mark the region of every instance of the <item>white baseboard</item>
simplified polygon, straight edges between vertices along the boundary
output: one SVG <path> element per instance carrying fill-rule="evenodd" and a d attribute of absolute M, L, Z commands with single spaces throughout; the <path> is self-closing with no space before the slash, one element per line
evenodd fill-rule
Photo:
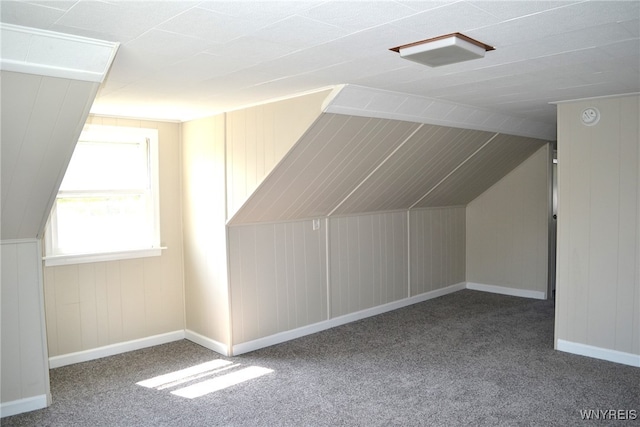
<path fill-rule="evenodd" d="M 579 355 L 637 367 L 640 367 L 640 355 L 602 348 L 584 344 L 567 341 L 558 338 L 556 345 L 556 350 Z"/>
<path fill-rule="evenodd" d="M 507 287 L 492 285 L 470 282 L 466 282 L 466 288 L 471 290 L 475 290 L 499 294 L 528 298 L 539 299 L 543 300 L 546 299 L 546 292 L 519 289 Z"/>
<path fill-rule="evenodd" d="M 185 338 L 185 330 L 179 330 L 173 332 L 147 337 L 140 339 L 119 343 L 88 350 L 51 357 L 49 359 L 49 367 L 52 369 L 72 364 L 93 360 L 118 354 L 176 341 L 180 340 Z"/>
<path fill-rule="evenodd" d="M 47 400 L 47 396 L 45 394 L 7 402 L 0 403 L 0 418 L 11 416 L 48 407 Z"/>
<path fill-rule="evenodd" d="M 288 341 L 355 321 L 370 317 L 428 300 L 465 289 L 466 284 L 464 282 L 393 302 L 340 316 L 316 323 L 243 343 L 237 344 L 232 347 L 232 355 L 236 356 L 245 353 Z"/>
<path fill-rule="evenodd" d="M 229 356 L 228 347 L 227 345 L 214 340 L 197 333 L 190 330 L 185 330 L 185 339 L 189 340 L 208 349 L 212 350 L 216 352 L 225 356 Z"/>

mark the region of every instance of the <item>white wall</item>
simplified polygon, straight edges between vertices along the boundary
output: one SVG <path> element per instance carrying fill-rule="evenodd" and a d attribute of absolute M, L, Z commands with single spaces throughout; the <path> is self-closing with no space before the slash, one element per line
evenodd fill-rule
<path fill-rule="evenodd" d="M 229 350 L 230 336 L 229 304 L 227 270 L 227 242 L 225 220 L 225 114 L 184 123 L 182 137 L 182 170 L 183 174 L 182 207 L 184 221 L 184 250 L 186 329 L 191 333 L 198 334 L 200 343 L 226 354 Z"/>
<path fill-rule="evenodd" d="M 548 269 L 549 177 L 550 159 L 548 146 L 543 146 L 525 161 L 489 189 L 467 205 L 466 220 L 466 281 L 482 285 L 497 286 L 508 289 L 516 295 L 546 298 Z"/>
<path fill-rule="evenodd" d="M 447 208 L 416 209 L 410 211 L 410 267 L 411 297 L 433 291 L 465 281 L 465 238 L 466 234 L 465 215 L 465 207 L 449 207 Z"/>
<path fill-rule="evenodd" d="M 334 218 L 329 219 L 330 277 L 331 317 L 336 317 L 399 300 L 408 297 L 408 253 L 407 220 L 406 211 L 393 212 Z"/>
<path fill-rule="evenodd" d="M 320 114 L 321 103 L 331 91 L 323 91 L 226 113 L 226 123 L 227 189 L 227 219 L 231 218 L 289 150 L 298 140 Z"/>
<path fill-rule="evenodd" d="M 48 267 L 44 267 L 44 283 L 49 355 L 56 360 L 56 366 L 77 361 L 65 357 L 82 351 L 90 357 L 91 351 L 104 347 L 184 330 L 183 244 L 181 207 L 180 125 L 176 123 L 158 122 L 90 116 L 86 123 L 119 126 L 153 128 L 158 130 L 159 154 L 160 226 L 161 245 L 167 247 L 158 257 Z"/>
<path fill-rule="evenodd" d="M 320 229 L 313 230 L 313 220 L 234 226 L 229 227 L 229 271 L 234 351 L 243 352 L 386 311 L 459 289 L 464 286 L 464 207 L 421 209 L 410 213 L 399 211 L 319 219 Z M 415 274 L 409 282 L 409 271 Z"/>
<path fill-rule="evenodd" d="M 1 362 L 0 391 L 1 395 L 0 416 L 4 417 L 27 411 L 43 408 L 47 406 L 51 399 L 49 390 L 48 357 L 46 347 L 42 288 L 41 246 L 37 239 L 26 240 L 2 241 L 0 246 L 1 256 Z"/>
<path fill-rule="evenodd" d="M 229 272 L 231 287 L 231 310 L 234 345 L 315 323 L 327 319 L 326 274 L 326 252 L 324 231 L 313 229 L 311 220 L 293 222 L 229 227 Z"/>
<path fill-rule="evenodd" d="M 558 231 L 556 329 L 556 349 L 640 366 L 640 166 L 639 97 L 635 95 L 568 102 L 558 105 Z M 581 112 L 588 107 L 597 107 L 602 115 L 595 126 L 586 126 L 580 122 Z"/>

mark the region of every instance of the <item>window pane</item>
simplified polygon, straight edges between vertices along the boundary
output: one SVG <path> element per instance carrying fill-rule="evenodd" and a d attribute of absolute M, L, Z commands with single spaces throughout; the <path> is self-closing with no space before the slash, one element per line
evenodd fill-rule
<path fill-rule="evenodd" d="M 79 142 L 76 147 L 59 191 L 119 190 L 133 189 L 142 190 L 149 188 L 149 181 L 147 147 L 147 143 L 101 143 Z"/>
<path fill-rule="evenodd" d="M 153 242 L 153 225 L 149 220 L 149 196 L 144 195 L 112 195 L 104 197 L 88 197 L 58 198 L 56 204 L 58 248 L 59 254 L 67 254 L 109 251 L 116 251 L 149 247 L 149 242 Z"/>

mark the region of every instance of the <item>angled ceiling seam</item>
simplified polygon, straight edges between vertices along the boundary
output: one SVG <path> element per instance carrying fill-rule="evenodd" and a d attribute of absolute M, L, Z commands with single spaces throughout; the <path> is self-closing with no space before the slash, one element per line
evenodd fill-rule
<path fill-rule="evenodd" d="M 449 178 L 458 170 L 469 161 L 474 157 L 495 139 L 500 133 L 495 133 L 481 146 L 470 155 L 462 162 L 437 183 L 432 187 L 419 199 L 413 204 L 409 208 L 409 210 L 413 209 L 417 205 L 436 189 L 444 182 Z"/>
<path fill-rule="evenodd" d="M 360 140 L 366 140 L 375 141 L 376 137 L 380 136 L 381 132 L 386 131 L 384 126 L 379 122 L 374 124 L 366 131 L 366 135 L 361 135 L 361 132 L 359 132 L 351 138 L 350 142 L 352 142 L 357 135 Z M 325 178 L 319 183 L 318 187 L 326 187 L 338 178 L 334 175 L 324 174 Z M 348 153 L 354 154 L 354 153 L 363 151 L 361 144 L 359 144 L 351 149 Z M 349 156 L 341 156 L 342 158 L 337 166 L 343 164 Z M 297 211 L 292 212 L 295 214 L 300 210 L 307 207 L 307 205 L 300 204 Z M 308 203 L 308 200 L 312 197 L 308 196 L 304 203 Z M 383 142 L 386 138 L 383 137 L 378 139 Z M 370 119 L 367 123 L 371 122 L 374 119 Z M 327 170 L 326 166 L 323 170 Z M 339 168 L 334 167 L 334 170 Z M 347 147 L 349 144 L 345 144 Z M 365 156 L 361 156 L 363 159 Z"/>
<path fill-rule="evenodd" d="M 416 129 L 389 154 L 358 184 L 354 187 L 352 191 L 330 211 L 326 216 L 330 216 L 358 190 L 366 181 L 390 159 L 425 125 L 421 123 Z"/>

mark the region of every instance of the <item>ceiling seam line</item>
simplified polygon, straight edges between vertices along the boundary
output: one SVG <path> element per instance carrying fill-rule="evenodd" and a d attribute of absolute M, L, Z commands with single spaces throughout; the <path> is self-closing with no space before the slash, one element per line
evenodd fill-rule
<path fill-rule="evenodd" d="M 497 137 L 501 133 L 496 133 L 480 147 L 470 155 L 461 163 L 448 174 L 443 178 L 436 184 L 425 194 L 412 205 L 409 208 L 409 210 L 413 209 L 417 205 L 423 200 L 437 188 L 460 168 L 475 156 Z"/>
<path fill-rule="evenodd" d="M 334 214 L 334 212 L 352 196 L 372 175 L 380 168 L 401 148 L 425 125 L 421 124 L 406 138 L 377 166 L 348 194 L 345 198 L 326 215 L 328 217 Z"/>

